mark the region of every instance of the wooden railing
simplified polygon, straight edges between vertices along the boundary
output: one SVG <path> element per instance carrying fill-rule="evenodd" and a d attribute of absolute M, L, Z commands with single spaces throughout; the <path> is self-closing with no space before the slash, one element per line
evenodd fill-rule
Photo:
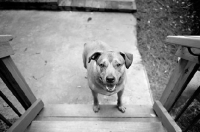
<path fill-rule="evenodd" d="M 36 98 L 29 87 L 25 80 L 21 74 L 10 56 L 14 54 L 12 48 L 9 43 L 13 38 L 9 35 L 0 35 L 0 76 L 1 78 L 7 86 L 8 88 L 20 103 L 26 111 L 22 114 L 18 111 L 12 103 L 8 100 L 4 94 L 0 91 L 0 96 L 13 110 L 19 117 L 19 119 L 13 124 L 12 124 L 2 115 L 0 115 L 0 119 L 4 121 L 7 125 L 11 126 L 8 131 L 9 132 L 23 132 L 44 106 L 43 102 L 39 99 L 36 99 Z"/>
<path fill-rule="evenodd" d="M 176 56 L 180 58 L 176 66 L 162 95 L 160 101 L 167 111 L 170 112 L 177 101 L 178 100 L 190 81 L 199 68 L 200 60 L 200 37 L 196 36 L 168 36 L 166 39 L 166 43 L 171 44 L 179 45 L 179 48 L 176 53 Z M 182 109 L 181 112 L 177 115 L 178 117 L 174 118 L 177 120 L 186 108 L 185 106 L 183 111 Z M 196 92 L 194 95 L 195 96 L 199 93 L 199 90 L 196 90 L 197 94 Z M 195 119 L 194 123 L 199 120 L 198 119 Z M 189 127 L 185 130 L 186 132 Z M 193 98 L 189 100 L 192 100 L 194 97 L 191 97 Z"/>

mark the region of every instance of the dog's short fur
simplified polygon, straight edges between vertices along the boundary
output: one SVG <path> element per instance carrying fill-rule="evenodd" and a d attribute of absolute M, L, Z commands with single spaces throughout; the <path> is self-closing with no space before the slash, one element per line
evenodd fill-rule
<path fill-rule="evenodd" d="M 88 84 L 92 92 L 92 93 L 94 100 L 94 104 L 93 108 L 94 112 L 98 112 L 100 109 L 98 98 L 98 94 L 108 95 L 109 96 L 114 94 L 117 93 L 118 97 L 117 107 L 121 112 L 125 112 L 125 108 L 126 109 L 123 105 L 122 100 L 122 95 L 124 90 L 126 79 L 126 68 L 128 69 L 132 63 L 133 59 L 133 55 L 129 53 L 122 52 L 110 50 L 112 49 L 109 46 L 104 43 L 100 41 L 97 42 L 87 43 L 84 45 L 83 58 L 83 62 L 84 66 L 87 70 L 87 74 Z"/>

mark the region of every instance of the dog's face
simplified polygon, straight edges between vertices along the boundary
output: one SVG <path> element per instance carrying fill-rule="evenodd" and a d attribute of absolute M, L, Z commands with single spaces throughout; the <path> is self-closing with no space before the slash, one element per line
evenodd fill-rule
<path fill-rule="evenodd" d="M 97 73 L 96 79 L 98 82 L 99 83 L 103 85 L 104 90 L 111 92 L 115 91 L 117 85 L 123 83 L 124 79 L 125 69 L 130 67 L 130 66 L 132 62 L 133 58 L 132 54 L 127 53 L 117 52 L 107 51 L 109 52 L 97 52 L 92 55 L 89 59 L 89 63 L 91 60 L 95 60 L 96 62 L 96 70 L 98 74 Z"/>

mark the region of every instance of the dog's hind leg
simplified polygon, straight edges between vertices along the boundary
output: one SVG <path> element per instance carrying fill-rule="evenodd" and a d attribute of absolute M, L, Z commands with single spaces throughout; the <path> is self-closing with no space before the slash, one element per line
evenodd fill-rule
<path fill-rule="evenodd" d="M 124 89 L 120 91 L 117 93 L 118 98 L 117 103 L 117 107 L 119 110 L 120 111 L 123 113 L 125 112 L 126 108 L 123 104 L 122 101 L 122 97 L 124 90 Z"/>
<path fill-rule="evenodd" d="M 91 89 L 92 93 L 94 102 L 93 106 L 93 110 L 96 114 L 100 109 L 98 98 L 98 93 L 97 93 L 92 90 Z"/>

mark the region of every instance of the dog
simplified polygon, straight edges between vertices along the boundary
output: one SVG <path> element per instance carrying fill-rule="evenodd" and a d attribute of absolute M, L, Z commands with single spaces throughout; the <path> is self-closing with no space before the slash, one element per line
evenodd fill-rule
<path fill-rule="evenodd" d="M 89 87 L 91 90 L 93 97 L 94 104 L 93 105 L 93 110 L 95 113 L 99 111 L 100 107 L 98 99 L 98 94 L 102 94 L 105 95 L 110 96 L 117 93 L 117 108 L 123 113 L 124 113 L 126 109 L 122 102 L 122 97 L 124 90 L 126 82 L 126 69 L 127 69 L 131 66 L 133 59 L 133 54 L 119 51 L 114 51 L 105 43 L 101 41 L 95 41 L 93 42 L 84 44 L 84 49 L 82 57 L 83 57 L 83 64 L 84 66 L 87 70 L 87 78 Z"/>

